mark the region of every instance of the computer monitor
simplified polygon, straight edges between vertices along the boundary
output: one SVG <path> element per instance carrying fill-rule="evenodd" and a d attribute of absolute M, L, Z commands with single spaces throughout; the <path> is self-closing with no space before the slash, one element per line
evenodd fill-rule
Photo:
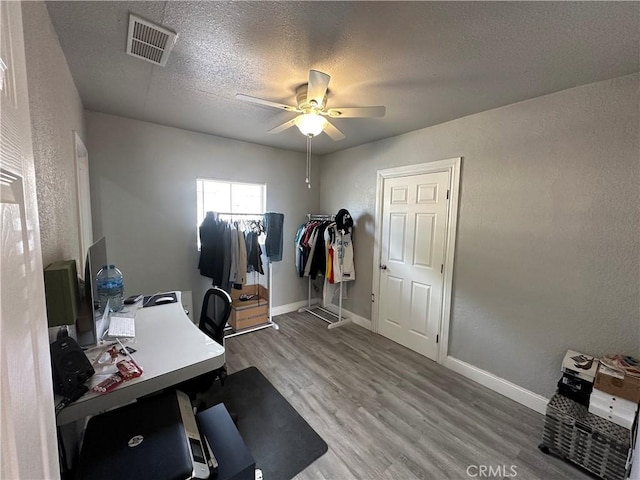
<path fill-rule="evenodd" d="M 92 245 L 88 249 L 86 257 L 84 277 L 84 294 L 80 309 L 79 316 L 77 323 L 77 330 L 78 342 L 80 346 L 87 347 L 97 344 L 102 332 L 97 331 L 96 326 L 96 317 L 101 317 L 102 313 L 97 310 L 99 306 L 96 279 L 98 273 L 101 268 L 107 264 L 106 239 L 102 237 Z"/>

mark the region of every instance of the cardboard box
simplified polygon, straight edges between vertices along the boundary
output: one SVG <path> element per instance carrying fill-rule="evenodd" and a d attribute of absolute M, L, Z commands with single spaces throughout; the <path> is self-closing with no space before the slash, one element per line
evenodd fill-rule
<path fill-rule="evenodd" d="M 232 299 L 232 309 L 229 324 L 236 331 L 260 325 L 268 322 L 268 291 L 263 285 L 244 285 L 241 290 L 232 289 L 231 295 Z M 243 295 L 255 295 L 249 300 L 243 301 L 239 298 Z"/>
<path fill-rule="evenodd" d="M 603 407 L 607 407 L 611 411 L 634 416 L 638 408 L 638 404 L 633 402 L 597 389 L 594 389 L 591 394 L 590 398 L 591 402 L 595 403 Z"/>
<path fill-rule="evenodd" d="M 612 422 L 625 428 L 631 430 L 636 416 L 635 412 L 631 413 L 612 409 L 608 405 L 594 402 L 593 397 L 590 402 L 588 412 Z"/>
<path fill-rule="evenodd" d="M 602 391 L 621 398 L 632 401 L 636 404 L 640 402 L 640 378 L 629 376 L 620 371 L 611 369 L 601 364 L 595 379 L 595 388 Z"/>
<path fill-rule="evenodd" d="M 587 381 L 593 383 L 595 378 L 599 362 L 597 358 L 570 350 L 568 350 L 563 360 L 561 369 L 563 373 L 567 373 Z"/>

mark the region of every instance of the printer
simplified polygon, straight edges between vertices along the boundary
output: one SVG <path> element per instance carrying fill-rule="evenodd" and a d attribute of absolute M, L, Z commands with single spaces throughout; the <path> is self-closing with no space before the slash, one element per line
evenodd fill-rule
<path fill-rule="evenodd" d="M 156 395 L 93 417 L 88 422 L 78 462 L 77 479 L 105 480 L 117 478 L 121 480 L 128 479 L 180 480 L 193 479 L 208 479 L 218 466 L 215 457 L 209 452 L 199 433 L 189 399 L 185 394 L 179 391 Z"/>

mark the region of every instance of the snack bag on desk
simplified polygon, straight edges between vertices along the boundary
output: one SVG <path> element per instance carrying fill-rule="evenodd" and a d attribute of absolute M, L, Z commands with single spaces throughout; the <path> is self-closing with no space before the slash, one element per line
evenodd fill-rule
<path fill-rule="evenodd" d="M 92 391 L 103 394 L 108 393 L 114 389 L 120 384 L 128 380 L 141 376 L 143 372 L 142 368 L 138 366 L 136 362 L 132 359 L 120 360 L 117 364 L 118 372 L 112 375 L 92 388 Z"/>

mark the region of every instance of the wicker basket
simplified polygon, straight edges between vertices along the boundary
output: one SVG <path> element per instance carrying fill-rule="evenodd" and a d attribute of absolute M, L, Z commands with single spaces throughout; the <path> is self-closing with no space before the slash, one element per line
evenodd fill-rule
<path fill-rule="evenodd" d="M 630 466 L 630 456 L 632 452 L 631 431 L 588 412 L 587 408 L 564 396 L 556 394 L 552 398 L 547 406 L 543 435 L 543 445 L 554 453 L 575 463 L 606 480 L 625 480 Z"/>

